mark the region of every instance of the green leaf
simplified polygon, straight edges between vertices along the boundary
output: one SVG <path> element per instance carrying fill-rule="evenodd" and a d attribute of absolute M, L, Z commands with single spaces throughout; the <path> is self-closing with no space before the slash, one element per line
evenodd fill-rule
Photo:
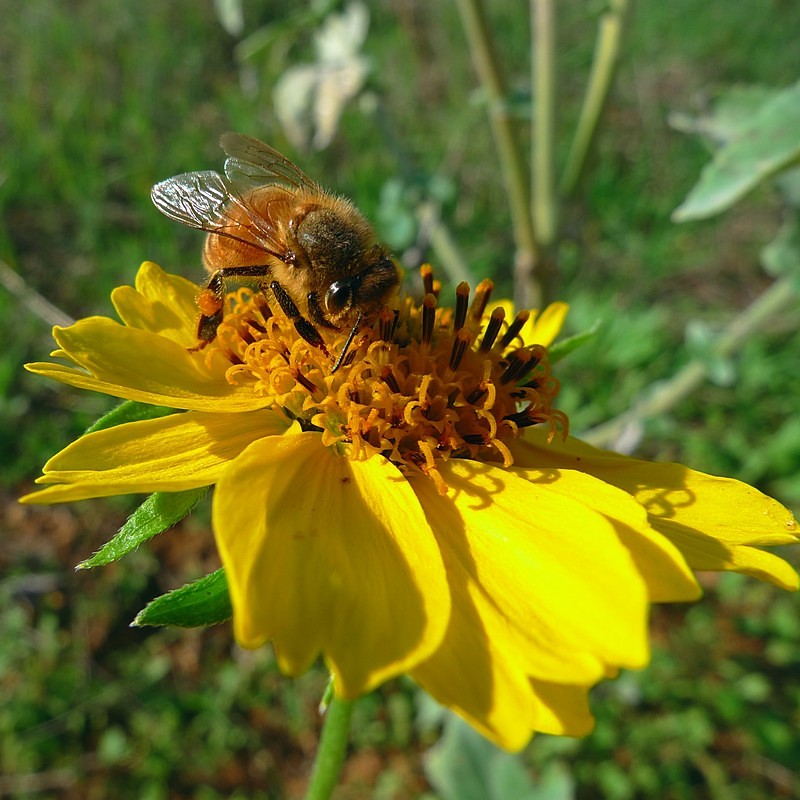
<path fill-rule="evenodd" d="M 220 569 L 180 588 L 154 599 L 137 615 L 132 624 L 134 626 L 164 626 L 195 627 L 215 625 L 225 621 L 233 615 L 224 568 Z"/>
<path fill-rule="evenodd" d="M 748 123 L 732 127 L 733 137 L 717 151 L 712 162 L 703 169 L 700 179 L 683 203 L 673 212 L 673 220 L 677 222 L 707 218 L 727 209 L 762 181 L 800 163 L 800 82 L 789 88 L 776 91 L 751 117 Z"/>
<path fill-rule="evenodd" d="M 599 330 L 603 320 L 598 319 L 586 330 L 561 340 L 552 345 L 548 349 L 548 355 L 551 366 L 556 363 L 594 338 Z"/>
<path fill-rule="evenodd" d="M 157 418 L 180 412 L 170 408 L 142 403 L 135 401 L 124 401 L 99 419 L 88 428 L 85 433 L 90 433 L 109 428 L 125 423 Z"/>
<path fill-rule="evenodd" d="M 137 510 L 133 513 L 115 536 L 109 541 L 92 557 L 78 564 L 77 569 L 93 568 L 113 562 L 138 547 L 141 543 L 171 527 L 190 513 L 207 491 L 206 487 L 178 492 L 157 492 L 147 498 Z"/>
<path fill-rule="evenodd" d="M 755 114 L 759 113 L 764 104 L 776 95 L 776 88 L 762 85 L 737 85 L 728 89 L 714 101 L 713 108 L 706 113 L 695 116 L 676 112 L 670 114 L 669 123 L 671 127 L 682 132 L 700 136 L 706 140 L 712 149 L 716 149 L 720 146 L 738 137 L 750 124 Z"/>
<path fill-rule="evenodd" d="M 536 800 L 543 796 L 538 791 L 519 757 L 502 751 L 454 715 L 448 715 L 444 732 L 440 740 L 429 752 L 425 761 L 425 773 L 437 793 L 445 800 L 532 800 Z"/>
<path fill-rule="evenodd" d="M 718 386 L 729 387 L 736 381 L 736 365 L 732 358 L 720 355 L 717 351 L 718 333 L 710 326 L 700 320 L 692 320 L 687 324 L 685 334 L 687 351 L 694 359 L 702 363 L 708 371 L 708 378 Z"/>
<path fill-rule="evenodd" d="M 792 275 L 800 279 L 800 225 L 794 216 L 786 221 L 774 239 L 767 244 L 761 251 L 761 262 L 767 272 L 774 277 L 780 277 Z"/>

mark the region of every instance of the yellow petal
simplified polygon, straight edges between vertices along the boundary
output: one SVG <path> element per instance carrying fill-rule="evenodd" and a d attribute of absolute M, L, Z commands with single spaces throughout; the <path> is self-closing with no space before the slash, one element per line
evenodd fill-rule
<path fill-rule="evenodd" d="M 520 336 L 525 345 L 538 344 L 548 347 L 560 333 L 569 309 L 568 304 L 559 301 L 550 304 L 540 313 L 535 309 L 530 310 L 530 316 L 520 332 Z M 513 302 L 504 298 L 490 303 L 483 319 L 484 324 L 488 321 L 489 315 L 494 308 L 502 307 L 505 313 L 505 321 L 510 324 L 517 314 Z"/>
<path fill-rule="evenodd" d="M 177 491 L 209 485 L 216 482 L 225 466 L 252 442 L 258 438 L 280 436 L 289 425 L 280 414 L 266 410 L 239 414 L 221 414 L 189 412 L 149 420 L 127 423 L 85 435 L 51 458 L 44 467 L 44 475 L 36 482 L 50 485 L 46 489 L 24 496 L 20 502 L 39 503 L 65 502 L 119 494 L 161 491 Z"/>
<path fill-rule="evenodd" d="M 588 688 L 581 686 L 568 685 L 532 680 L 533 691 L 538 701 L 534 726 L 536 731 L 553 735 L 577 737 L 585 736 L 594 729 L 594 720 L 589 705 Z"/>
<path fill-rule="evenodd" d="M 528 676 L 549 682 L 589 685 L 603 678 L 611 665 L 643 666 L 648 658 L 646 623 L 648 603 L 644 584 L 629 554 L 606 518 L 578 501 L 557 492 L 541 481 L 536 471 L 506 470 L 463 460 L 451 460 L 439 469 L 451 492 L 442 498 L 428 479 L 411 480 L 439 542 L 447 570 L 453 599 L 450 625 L 440 649 L 411 673 L 429 692 L 509 750 L 523 746 L 543 713 Z"/>
<path fill-rule="evenodd" d="M 416 497 L 397 468 L 380 456 L 358 463 L 339 457 L 321 444 L 320 434 L 309 432 L 253 444 L 223 474 L 215 492 L 213 511 L 214 528 L 230 588 L 236 638 L 244 647 L 257 647 L 272 639 L 281 669 L 290 674 L 302 673 L 321 651 L 333 673 L 337 694 L 352 698 L 411 668 L 439 645 L 449 619 L 450 597 L 441 556 Z"/>
<path fill-rule="evenodd" d="M 197 323 L 199 312 L 196 300 L 199 287 L 184 278 L 166 273 L 158 265 L 146 261 L 141 267 L 136 278 L 136 288 L 125 286 L 118 287 L 112 293 L 112 301 L 122 321 L 128 326 L 156 333 L 178 343 L 185 348 L 194 346 L 197 342 Z"/>
<path fill-rule="evenodd" d="M 696 600 L 701 596 L 702 591 L 679 549 L 668 540 L 650 527 L 647 514 L 639 503 L 627 493 L 588 474 L 572 470 L 531 470 L 531 476 L 538 474 L 538 481 L 546 483 L 550 490 L 578 500 L 606 517 L 614 527 L 621 542 L 628 550 L 648 589 L 650 602 L 687 602 Z"/>
<path fill-rule="evenodd" d="M 540 344 L 547 347 L 554 341 L 561 331 L 569 308 L 568 304 L 561 302 L 553 302 L 538 315 L 534 313 L 524 327 L 521 333 L 523 340 L 526 344 Z"/>
<path fill-rule="evenodd" d="M 516 463 L 521 465 L 573 469 L 588 473 L 629 493 L 647 510 L 651 526 L 677 546 L 694 570 L 733 570 L 771 581 L 784 588 L 795 589 L 798 585 L 797 573 L 782 559 L 752 547 L 791 544 L 798 542 L 797 524 L 790 512 L 776 501 L 744 483 L 732 479 L 708 475 L 676 463 L 655 463 L 631 458 L 598 449 L 572 438 L 547 444 L 545 431 L 531 429 L 512 448 Z"/>
<path fill-rule="evenodd" d="M 99 391 L 117 397 L 176 408 L 204 411 L 246 411 L 264 407 L 270 400 L 255 395 L 250 385 L 229 385 L 221 371 L 208 372 L 202 354 L 190 354 L 186 348 L 171 340 L 147 331 L 125 327 L 105 317 L 89 317 L 67 328 L 54 328 L 54 336 L 59 346 L 80 369 L 47 362 L 28 364 L 25 369 L 76 387 Z"/>

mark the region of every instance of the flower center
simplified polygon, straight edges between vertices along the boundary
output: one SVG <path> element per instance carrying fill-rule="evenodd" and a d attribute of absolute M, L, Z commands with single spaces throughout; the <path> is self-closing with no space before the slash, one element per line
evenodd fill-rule
<path fill-rule="evenodd" d="M 559 432 L 566 436 L 569 419 L 552 405 L 560 387 L 551 373 L 545 346 L 521 342 L 520 332 L 531 315 L 523 310 L 508 324 L 502 306 L 486 313 L 493 286 L 487 279 L 478 286 L 471 304 L 468 284 L 457 286 L 455 307 L 439 307 L 430 267 L 422 267 L 426 293 L 420 304 L 408 297 L 398 301 L 399 309 L 384 308 L 371 325 L 359 329 L 339 370 L 332 372 L 335 355 L 340 352 L 350 331 L 334 332 L 321 328 L 329 354 L 306 342 L 287 318 L 271 309 L 263 295 L 243 287 L 229 296 L 231 310 L 225 317 L 212 350 L 220 350 L 232 364 L 225 375 L 230 382 L 251 382 L 256 393 L 271 398 L 273 405 L 308 429 L 322 431 L 322 443 L 355 460 L 381 454 L 403 470 L 419 469 L 434 479 L 441 493 L 447 490 L 437 468 L 438 461 L 453 457 L 495 462 L 510 466 L 514 462 L 506 443 L 517 437 L 525 426 L 548 424 L 551 438 Z"/>

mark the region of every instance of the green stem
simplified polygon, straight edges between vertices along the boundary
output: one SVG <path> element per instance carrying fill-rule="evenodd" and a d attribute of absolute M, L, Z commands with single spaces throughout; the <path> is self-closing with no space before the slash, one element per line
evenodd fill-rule
<path fill-rule="evenodd" d="M 516 301 L 521 308 L 539 304 L 540 290 L 534 274 L 538 261 L 538 248 L 532 219 L 526 169 L 514 130 L 513 120 L 508 108 L 505 90 L 480 0 L 456 0 L 472 58 L 480 83 L 487 97 L 490 122 L 498 153 L 502 178 L 508 195 L 516 250 L 514 271 Z"/>
<path fill-rule="evenodd" d="M 533 150 L 531 162 L 531 182 L 533 202 L 533 227 L 536 233 L 539 249 L 538 277 L 540 290 L 539 305 L 544 306 L 551 300 L 555 281 L 558 234 L 559 201 L 556 193 L 555 178 L 555 109 L 556 75 L 555 57 L 556 45 L 556 14 L 553 0 L 530 0 L 532 42 L 531 81 L 533 88 Z"/>
<path fill-rule="evenodd" d="M 310 783 L 306 795 L 306 800 L 328 800 L 336 787 L 345 757 L 349 736 L 350 722 L 355 702 L 338 699 L 334 696 L 328 706 Z"/>
<path fill-rule="evenodd" d="M 708 375 L 708 366 L 704 361 L 692 360 L 668 381 L 656 385 L 650 392 L 625 413 L 591 430 L 581 438 L 596 446 L 606 446 L 616 441 L 629 426 L 638 424 L 649 418 L 668 411 L 702 384 Z M 712 355 L 717 358 L 725 358 L 732 355 L 743 341 L 778 315 L 786 307 L 797 300 L 796 282 L 790 278 L 784 278 L 773 284 L 750 305 L 728 324 L 718 337 L 711 349 Z"/>
<path fill-rule="evenodd" d="M 554 139 L 555 117 L 555 86 L 556 82 L 555 59 L 555 12 L 552 0 L 530 0 L 533 37 L 532 82 L 534 89 L 532 178 L 534 227 L 541 247 L 552 247 L 556 240 L 558 211 L 555 190 Z"/>
<path fill-rule="evenodd" d="M 601 20 L 588 85 L 560 186 L 562 196 L 569 197 L 574 193 L 580 181 L 614 77 L 620 53 L 622 38 L 629 6 L 629 0 L 608 0 L 608 7 Z"/>

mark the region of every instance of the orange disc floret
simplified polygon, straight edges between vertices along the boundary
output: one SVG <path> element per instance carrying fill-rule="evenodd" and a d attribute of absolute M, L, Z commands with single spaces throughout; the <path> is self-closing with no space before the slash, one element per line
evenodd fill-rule
<path fill-rule="evenodd" d="M 272 398 L 274 406 L 307 429 L 322 431 L 325 444 L 358 461 L 379 453 L 404 470 L 419 470 L 431 477 L 441 492 L 447 491 L 437 469 L 438 462 L 452 458 L 476 459 L 509 466 L 514 462 L 507 442 L 519 436 L 521 429 L 534 425 L 548 426 L 550 437 L 568 432 L 568 418 L 553 406 L 560 384 L 551 374 L 546 346 L 521 342 L 520 333 L 530 314 L 522 311 L 509 323 L 501 306 L 486 313 L 492 289 L 491 281 L 482 281 L 470 306 L 468 284 L 457 286 L 455 307 L 440 307 L 435 293 L 427 290 L 421 304 L 405 297 L 397 309 L 385 308 L 355 336 L 341 369 L 333 371 L 334 355 L 342 349 L 348 332 L 325 333 L 329 355 L 300 337 L 291 321 L 265 307 L 264 296 L 244 288 L 229 296 L 231 309 L 220 326 L 216 347 L 232 364 L 226 375 L 231 382 L 252 381 L 257 392 Z M 433 288 L 433 272 L 427 267 L 422 276 L 426 289 Z"/>

